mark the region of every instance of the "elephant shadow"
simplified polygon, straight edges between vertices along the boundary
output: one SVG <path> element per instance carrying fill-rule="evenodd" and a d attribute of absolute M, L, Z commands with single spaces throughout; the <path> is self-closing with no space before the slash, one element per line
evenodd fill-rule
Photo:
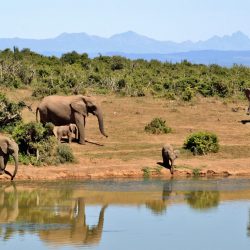
<path fill-rule="evenodd" d="M 240 122 L 243 124 L 250 123 L 250 119 L 248 120 L 241 120 Z"/>
<path fill-rule="evenodd" d="M 87 142 L 87 143 L 99 146 L 101 146 L 101 147 L 105 145 L 95 142 L 91 141 L 86 139 L 85 142 Z"/>

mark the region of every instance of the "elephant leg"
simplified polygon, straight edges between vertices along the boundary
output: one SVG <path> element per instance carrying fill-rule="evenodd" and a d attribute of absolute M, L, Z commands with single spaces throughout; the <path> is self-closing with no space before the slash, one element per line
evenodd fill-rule
<path fill-rule="evenodd" d="M 174 167 L 173 162 L 174 162 L 171 158 L 170 161 L 170 171 L 172 175 L 174 171 Z"/>
<path fill-rule="evenodd" d="M 61 135 L 57 135 L 57 139 L 59 143 L 61 142 L 61 138 L 62 136 Z"/>
<path fill-rule="evenodd" d="M 4 172 L 5 166 L 4 161 L 4 157 L 2 156 L 0 156 L 0 174 L 1 176 Z"/>
<path fill-rule="evenodd" d="M 78 129 L 79 141 L 80 144 L 85 144 L 85 135 L 84 120 L 85 117 L 81 114 L 77 113 L 74 113 L 75 117 L 75 122 L 77 126 Z"/>
<path fill-rule="evenodd" d="M 73 135 L 74 134 L 70 133 L 68 135 L 68 139 L 69 145 L 72 141 L 72 139 Z"/>
<path fill-rule="evenodd" d="M 9 171 L 5 170 L 4 169 L 4 173 L 10 176 L 11 178 L 11 180 L 13 180 L 13 176 Z"/>
<path fill-rule="evenodd" d="M 9 154 L 8 154 L 4 156 L 1 156 L 0 159 L 0 174 L 1 176 L 4 172 L 5 173 L 11 177 L 12 177 L 11 173 L 9 171 L 5 170 L 7 163 L 9 159 Z"/>

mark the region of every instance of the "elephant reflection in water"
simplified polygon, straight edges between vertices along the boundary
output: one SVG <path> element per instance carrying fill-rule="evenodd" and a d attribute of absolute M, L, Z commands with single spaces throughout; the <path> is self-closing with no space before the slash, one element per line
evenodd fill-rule
<path fill-rule="evenodd" d="M 0 223 L 7 222 L 11 222 L 15 221 L 18 216 L 19 212 L 18 199 L 17 191 L 15 186 L 16 185 L 12 184 L 10 185 L 9 185 L 0 189 Z M 7 194 L 5 190 L 12 185 L 14 192 L 8 193 Z"/>
<path fill-rule="evenodd" d="M 40 238 L 45 242 L 57 245 L 62 245 L 67 243 L 92 245 L 93 244 L 98 244 L 101 239 L 103 229 L 104 219 L 104 212 L 108 205 L 104 205 L 101 209 L 99 216 L 98 225 L 91 227 L 86 224 L 85 211 L 85 203 L 83 198 L 78 198 L 76 201 L 75 207 L 70 216 L 73 217 L 71 222 L 70 227 L 56 229 L 40 230 L 39 233 Z"/>
<path fill-rule="evenodd" d="M 11 184 L 0 188 L 0 224 L 10 223 L 16 221 L 17 218 L 19 214 L 18 196 L 15 184 L 13 183 Z M 11 237 L 12 233 L 14 233 L 12 228 L 8 227 L 5 228 L 1 226 L 0 229 L 0 235 L 3 239 L 7 239 Z M 6 188 L 7 189 L 12 186 L 14 190 L 13 192 L 6 192 Z"/>
<path fill-rule="evenodd" d="M 150 209 L 156 215 L 161 215 L 165 213 L 167 209 L 168 201 L 170 198 L 172 191 L 173 186 L 172 185 L 172 181 L 169 181 L 165 183 L 163 187 L 162 198 L 161 200 L 155 200 L 147 201 L 145 205 L 146 205 L 146 207 Z"/>

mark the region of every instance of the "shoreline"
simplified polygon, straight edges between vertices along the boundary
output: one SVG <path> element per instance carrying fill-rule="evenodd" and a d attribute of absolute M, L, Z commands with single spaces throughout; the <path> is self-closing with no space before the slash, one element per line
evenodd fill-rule
<path fill-rule="evenodd" d="M 23 181 L 30 180 L 39 181 L 70 180 L 87 180 L 96 179 L 100 180 L 115 179 L 135 179 L 156 178 L 169 179 L 173 178 L 206 177 L 250 177 L 250 169 L 245 165 L 243 159 L 240 163 L 238 158 L 237 160 L 238 164 L 234 164 L 230 159 L 231 165 L 227 165 L 227 162 L 223 161 L 227 168 L 214 161 L 205 162 L 207 163 L 206 167 L 199 169 L 199 161 L 194 162 L 193 160 L 188 161 L 186 166 L 182 163 L 181 167 L 175 168 L 173 176 L 171 174 L 169 170 L 152 163 L 152 161 L 147 164 L 154 167 L 140 167 L 140 165 L 135 162 L 111 162 L 108 164 L 99 159 L 93 163 L 91 160 L 87 160 L 85 164 L 67 164 L 56 166 L 44 166 L 38 167 L 30 165 L 19 165 L 18 171 L 14 181 L 22 180 Z M 6 181 L 10 180 L 10 176 L 4 174 L 0 176 L 0 181 Z M 14 165 L 7 165 L 7 169 L 11 174 L 14 169 Z M 210 167 L 211 164 L 216 164 L 216 167 Z M 193 167 L 190 168 L 191 162 Z"/>

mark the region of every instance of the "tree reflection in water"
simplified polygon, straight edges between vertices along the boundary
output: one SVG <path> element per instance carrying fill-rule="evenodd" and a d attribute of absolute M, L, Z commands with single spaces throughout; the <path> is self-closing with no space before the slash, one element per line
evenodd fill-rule
<path fill-rule="evenodd" d="M 219 205 L 220 196 L 218 191 L 191 191 L 186 194 L 187 196 L 187 203 L 194 209 L 204 210 L 216 207 Z"/>

